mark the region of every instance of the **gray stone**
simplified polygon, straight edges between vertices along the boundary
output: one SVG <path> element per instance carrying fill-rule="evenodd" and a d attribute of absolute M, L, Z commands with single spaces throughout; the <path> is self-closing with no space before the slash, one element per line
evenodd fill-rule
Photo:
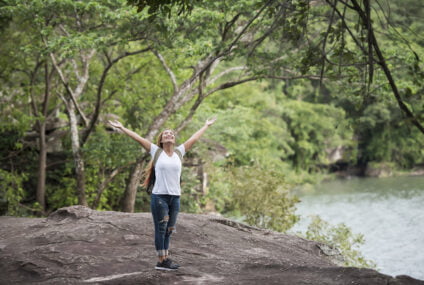
<path fill-rule="evenodd" d="M 176 272 L 161 272 L 154 269 L 156 262 L 153 235 L 153 225 L 150 213 L 127 213 L 94 211 L 85 207 L 75 206 L 60 209 L 46 218 L 28 218 L 0 217 L 0 284 L 368 284 L 424 284 L 424 282 L 407 276 L 390 277 L 374 270 L 342 267 L 333 263 L 329 257 L 338 253 L 318 243 L 293 236 L 256 228 L 215 216 L 187 214 L 181 213 L 178 220 L 178 233 L 173 234 L 171 249 L 172 258 L 182 266 Z"/>

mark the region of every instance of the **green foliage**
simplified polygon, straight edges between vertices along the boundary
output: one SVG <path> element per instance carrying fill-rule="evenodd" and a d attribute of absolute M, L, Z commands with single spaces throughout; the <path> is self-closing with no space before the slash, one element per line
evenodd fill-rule
<path fill-rule="evenodd" d="M 27 174 L 23 173 L 10 172 L 0 169 L 0 201 L 1 205 L 0 210 L 2 211 L 1 215 L 7 215 L 14 216 L 25 215 L 26 213 L 21 206 L 21 202 L 24 197 L 25 192 L 23 187 L 23 183 L 27 180 Z"/>
<path fill-rule="evenodd" d="M 6 5 L 0 10 L 0 14 L 7 16 L 11 15 L 16 20 L 20 21 L 20 25 L 28 25 L 33 31 L 34 40 L 19 48 L 26 53 L 31 53 L 31 49 L 40 50 L 46 53 L 49 52 L 58 52 L 64 58 L 71 58 L 82 50 L 87 50 L 91 48 L 101 50 L 112 45 L 122 44 L 126 44 L 131 37 L 138 33 L 134 30 L 140 27 L 140 23 L 147 17 L 146 13 L 137 13 L 135 9 L 126 5 L 124 0 L 97 1 L 93 0 L 89 1 L 38 1 L 6 1 L 10 5 Z M 40 42 L 39 35 L 45 39 L 45 43 Z M 55 18 L 50 16 L 55 14 Z"/>
<path fill-rule="evenodd" d="M 290 194 L 288 185 L 285 184 L 283 174 L 277 171 L 263 168 L 259 165 L 232 168 L 228 167 L 218 177 L 214 177 L 211 183 L 211 192 L 208 196 L 212 198 L 215 196 L 226 199 L 215 202 L 216 207 L 229 212 L 226 214 L 236 214 L 240 215 L 244 222 L 254 226 L 273 229 L 274 230 L 283 232 L 291 228 L 298 219 L 298 217 L 294 215 L 295 205 L 299 200 Z"/>
<path fill-rule="evenodd" d="M 367 31 L 365 26 L 359 24 L 356 11 L 346 10 L 345 25 L 336 20 L 330 30 L 326 44 L 327 61 L 323 70 L 325 75 L 338 80 L 323 83 L 327 90 L 319 99 L 328 103 L 328 94 L 334 104 L 343 108 L 351 121 L 355 138 L 358 142 L 357 161 L 361 166 L 371 161 L 384 162 L 393 162 L 402 167 L 411 167 L 422 162 L 424 158 L 420 152 L 422 145 L 422 134 L 409 127 L 405 115 L 400 110 L 392 89 L 388 84 L 386 75 L 377 61 L 372 65 L 373 77 L 370 81 L 370 66 L 366 64 L 369 55 L 367 45 Z M 423 67 L 421 59 L 424 55 L 422 40 L 417 38 L 418 32 L 422 31 L 422 25 L 413 20 L 423 10 L 418 1 L 411 0 L 406 3 L 398 1 L 392 1 L 385 6 L 378 2 L 371 3 L 372 7 L 371 17 L 378 43 L 400 94 L 400 98 L 415 115 L 418 121 L 422 122 L 424 106 L 422 102 L 423 86 Z M 365 50 L 361 50 L 350 35 L 354 35 Z M 312 9 L 314 13 L 322 13 L 321 8 Z M 341 76 L 346 76 L 348 80 L 341 80 Z M 320 28 L 318 24 L 310 28 Z M 405 144 L 406 140 L 410 142 L 409 146 Z M 410 152 L 415 149 L 414 155 Z"/>
<path fill-rule="evenodd" d="M 197 173 L 188 167 L 183 167 L 182 176 L 181 186 L 182 190 L 181 201 L 181 210 L 185 212 L 192 213 L 200 213 L 203 205 L 204 199 L 200 190 L 200 180 Z"/>
<path fill-rule="evenodd" d="M 3 88 L 0 92 L 1 99 L 0 104 L 0 118 L 2 122 L 0 126 L 0 133 L 8 134 L 0 136 L 0 149 L 5 148 L 19 149 L 22 148 L 22 141 L 20 141 L 25 132 L 29 130 L 34 122 L 34 117 L 33 117 L 27 113 L 28 107 L 26 100 L 26 96 L 19 91 L 7 88 Z"/>
<path fill-rule="evenodd" d="M 348 146 L 352 134 L 348 128 L 342 124 L 345 116 L 344 112 L 341 108 L 337 108 L 330 105 L 318 104 L 313 104 L 301 101 L 287 101 L 282 108 L 282 116 L 287 123 L 289 131 L 293 139 L 290 145 L 293 150 L 293 154 L 291 158 L 294 166 L 298 171 L 301 169 L 312 170 L 320 164 L 328 164 L 328 155 L 327 150 L 343 145 Z"/>
<path fill-rule="evenodd" d="M 152 0 L 126 0 L 131 5 L 137 6 L 137 9 L 140 13 L 143 9 L 147 9 L 149 13 L 153 16 L 158 13 L 162 13 L 168 15 L 166 16 L 171 17 L 172 6 L 176 6 L 178 10 L 177 13 L 179 15 L 190 12 L 194 8 L 192 7 L 200 1 L 198 0 L 177 0 L 179 1 L 171 0 L 164 0 L 160 1 Z"/>
<path fill-rule="evenodd" d="M 359 144 L 362 151 L 360 160 L 363 162 L 375 161 L 376 162 L 392 162 L 403 168 L 411 168 L 415 165 L 423 162 L 423 156 L 422 149 L 424 145 L 423 140 L 419 139 L 422 135 L 405 121 L 403 116 L 393 103 L 380 101 L 368 106 L 364 107 L 363 113 L 357 118 L 356 131 L 360 139 Z"/>
<path fill-rule="evenodd" d="M 121 173 L 114 177 L 112 181 L 104 191 L 98 207 L 99 209 L 118 210 L 119 206 L 115 201 L 119 201 L 125 188 L 124 182 L 130 164 L 134 162 L 134 156 L 141 153 L 141 147 L 129 138 L 120 134 L 111 134 L 106 131 L 103 126 L 99 126 L 88 142 L 84 146 L 83 153 L 86 161 L 87 175 L 86 182 L 87 200 L 89 205 L 92 205 L 97 196 L 99 185 L 108 178 L 110 174 L 114 169 L 121 168 Z"/>
<path fill-rule="evenodd" d="M 275 106 L 273 90 L 264 90 L 267 85 L 258 83 L 249 83 L 226 91 L 209 101 L 204 103 L 199 111 L 199 115 L 196 121 L 183 133 L 188 133 L 187 138 L 193 132 L 201 126 L 208 117 L 217 116 L 218 120 L 205 134 L 205 138 L 209 138 L 223 146 L 227 151 L 226 155 L 231 158 L 231 164 L 238 166 L 250 165 L 255 162 L 257 162 L 267 167 L 276 166 L 286 168 L 284 160 L 293 153 L 289 143 L 293 140 L 288 132 L 286 123 L 278 113 Z M 212 146 L 206 144 L 194 145 L 199 154 L 207 153 L 207 149 Z M 209 160 L 206 156 L 204 160 Z"/>
<path fill-rule="evenodd" d="M 357 248 L 365 242 L 363 235 L 359 234 L 355 234 L 344 224 L 340 224 L 336 226 L 332 226 L 327 222 L 323 220 L 318 216 L 313 216 L 310 224 L 305 234 L 305 238 L 321 242 L 339 250 L 344 259 L 344 266 L 374 268 L 376 267 L 375 263 L 364 258 Z"/>
<path fill-rule="evenodd" d="M 60 208 L 78 204 L 76 189 L 76 182 L 73 175 L 72 170 L 72 164 L 67 164 L 65 172 L 59 171 L 50 172 L 49 177 L 50 181 L 54 181 L 55 176 L 58 183 L 56 184 L 49 184 L 49 187 L 47 188 L 46 199 L 50 210 L 56 210 Z"/>
<path fill-rule="evenodd" d="M 234 157 L 234 161 L 235 165 L 247 165 L 256 159 L 264 163 L 273 164 L 271 163 L 278 158 L 273 156 L 278 148 L 280 157 L 286 157 L 290 149 L 285 140 L 290 139 L 284 129 L 284 121 L 281 126 L 273 123 L 272 120 L 265 115 L 259 110 L 241 106 L 236 106 L 228 111 L 217 113 L 219 120 L 216 124 L 216 128 L 211 128 L 210 132 L 210 136 L 224 145 L 228 148 L 230 156 Z"/>

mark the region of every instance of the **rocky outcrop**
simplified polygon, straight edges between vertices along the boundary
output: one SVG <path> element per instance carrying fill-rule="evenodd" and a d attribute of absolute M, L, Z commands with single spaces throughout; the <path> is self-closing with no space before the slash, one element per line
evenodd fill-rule
<path fill-rule="evenodd" d="M 372 177 L 380 177 L 378 178 L 390 177 L 393 175 L 393 171 L 394 165 L 393 165 L 389 163 L 368 163 L 368 164 L 365 170 L 365 176 Z"/>
<path fill-rule="evenodd" d="M 179 231 L 173 235 L 171 255 L 182 267 L 176 272 L 161 272 L 154 269 L 156 261 L 153 239 L 153 224 L 149 213 L 127 213 L 94 211 L 81 206 L 74 206 L 57 210 L 47 218 L 28 218 L 0 217 L 0 284 L 368 284 L 424 284 L 424 282 L 405 276 L 391 277 L 369 269 L 348 268 L 335 265 L 324 253 L 320 244 L 293 236 L 255 228 L 215 216 L 187 214 L 180 214 L 177 226 Z"/>

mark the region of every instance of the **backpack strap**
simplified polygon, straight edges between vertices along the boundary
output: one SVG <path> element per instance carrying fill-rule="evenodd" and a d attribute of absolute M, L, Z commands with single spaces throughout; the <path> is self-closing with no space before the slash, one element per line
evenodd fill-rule
<path fill-rule="evenodd" d="M 183 157 L 181 151 L 178 149 L 174 149 L 174 151 L 178 156 L 180 159 L 182 163 L 183 161 Z"/>
<path fill-rule="evenodd" d="M 155 166 L 160 155 L 163 151 L 163 150 L 162 148 L 158 148 L 158 149 L 155 153 L 153 160 L 153 166 Z"/>

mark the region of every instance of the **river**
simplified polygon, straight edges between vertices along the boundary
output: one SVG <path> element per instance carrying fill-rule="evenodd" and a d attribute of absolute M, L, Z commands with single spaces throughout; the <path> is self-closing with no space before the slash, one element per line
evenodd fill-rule
<path fill-rule="evenodd" d="M 393 276 L 400 275 L 407 275 L 424 281 L 424 176 L 409 177 L 403 176 L 402 177 L 380 178 L 358 178 L 339 180 L 323 183 L 312 190 L 303 192 L 299 196 L 301 201 L 297 206 L 296 214 L 300 215 L 301 220 L 290 232 L 300 231 L 304 233 L 310 221 L 309 215 L 318 215 L 323 219 L 333 225 L 343 223 L 349 227 L 354 234 L 362 233 L 365 238 L 365 244 L 359 248 L 365 258 L 375 262 L 379 272 Z"/>

